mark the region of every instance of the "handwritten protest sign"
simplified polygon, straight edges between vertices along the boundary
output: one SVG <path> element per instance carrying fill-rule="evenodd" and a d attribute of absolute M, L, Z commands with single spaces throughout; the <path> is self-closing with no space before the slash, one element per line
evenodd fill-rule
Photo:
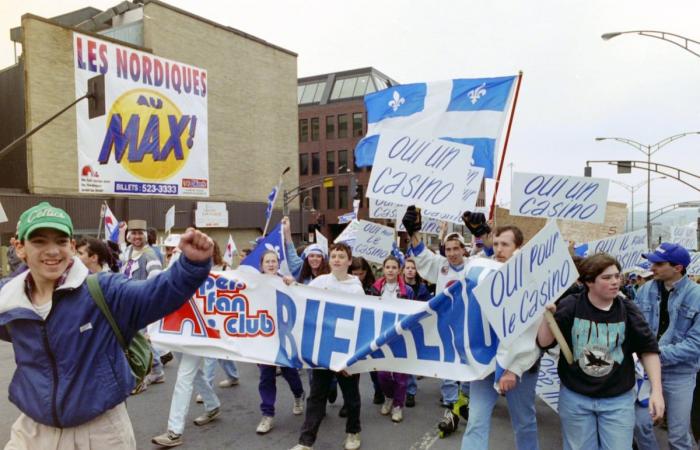
<path fill-rule="evenodd" d="M 321 233 L 317 230 L 315 230 L 315 234 L 316 242 L 321 248 L 324 251 L 327 256 L 328 254 L 328 239 Z"/>
<path fill-rule="evenodd" d="M 676 243 L 680 245 L 689 250 L 696 250 L 698 246 L 697 237 L 697 225 L 692 225 L 688 226 L 672 226 L 670 230 L 671 234 L 671 242 Z"/>
<path fill-rule="evenodd" d="M 461 217 L 464 211 L 477 211 L 476 203 L 478 195 L 483 179 L 484 169 L 480 167 L 469 167 L 467 171 L 466 184 L 462 193 L 461 200 L 453 205 L 451 212 L 444 212 L 427 208 L 422 208 L 421 212 L 424 223 L 424 233 L 431 233 L 432 226 L 426 226 L 426 222 L 431 221 L 444 221 L 462 225 L 463 223 Z M 395 220 L 399 220 L 403 217 L 403 213 L 408 205 L 402 206 L 394 202 L 375 198 L 369 198 L 370 202 L 370 218 Z"/>
<path fill-rule="evenodd" d="M 557 369 L 558 358 L 546 352 L 541 358 L 538 378 L 536 386 L 536 394 L 549 406 L 556 412 L 558 412 L 558 408 L 560 385 L 560 380 Z"/>
<path fill-rule="evenodd" d="M 687 274 L 691 275 L 696 276 L 700 275 L 700 252 L 690 252 L 691 261 L 687 268 L 686 267 Z"/>
<path fill-rule="evenodd" d="M 503 343 L 509 344 L 541 317 L 547 304 L 554 302 L 577 278 L 578 274 L 568 251 L 567 243 L 562 237 L 555 221 L 549 221 L 545 227 L 539 232 L 518 252 L 505 263 L 498 271 L 491 274 L 474 289 L 474 293 L 486 317 L 496 333 Z"/>
<path fill-rule="evenodd" d="M 338 237 L 334 241 L 334 243 L 344 242 L 352 248 L 353 248 L 357 237 L 357 233 L 360 227 L 360 224 L 358 220 L 352 220 L 344 229 Z"/>
<path fill-rule="evenodd" d="M 604 223 L 609 181 L 607 179 L 523 173 L 515 173 L 512 186 L 511 199 L 512 206 L 510 211 L 510 215 L 536 217 L 554 219 L 564 219 L 597 223 Z"/>
<path fill-rule="evenodd" d="M 383 132 L 380 137 L 366 196 L 392 201 L 401 205 L 414 205 L 432 210 L 448 213 L 454 213 L 455 205 L 460 204 L 466 184 L 465 170 L 470 164 L 473 147 L 433 138 L 423 138 L 396 132 Z"/>
<path fill-rule="evenodd" d="M 369 261 L 381 264 L 391 251 L 394 238 L 394 232 L 392 228 L 364 220 L 360 220 L 355 242 L 353 248 L 353 255 L 363 257 Z"/>
<path fill-rule="evenodd" d="M 643 261 L 641 255 L 647 251 L 647 238 L 646 229 L 641 229 L 627 233 L 613 236 L 607 238 L 589 242 L 576 247 L 576 253 L 582 256 L 589 256 L 598 253 L 607 253 L 615 257 L 621 265 L 623 271 L 632 269 Z"/>

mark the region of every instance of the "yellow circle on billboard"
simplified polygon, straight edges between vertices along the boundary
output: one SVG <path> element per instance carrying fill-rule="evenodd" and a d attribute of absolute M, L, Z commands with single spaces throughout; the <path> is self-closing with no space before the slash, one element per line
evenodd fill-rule
<path fill-rule="evenodd" d="M 146 89 L 135 89 L 122 94 L 112 105 L 107 123 L 112 123 L 112 116 L 119 113 L 124 130 L 132 130 L 124 133 L 130 141 L 127 145 L 128 150 L 121 160 L 121 165 L 131 174 L 142 181 L 162 181 L 170 178 L 182 169 L 188 158 L 192 142 L 190 138 L 191 116 L 184 116 L 177 106 L 166 96 L 158 92 Z"/>

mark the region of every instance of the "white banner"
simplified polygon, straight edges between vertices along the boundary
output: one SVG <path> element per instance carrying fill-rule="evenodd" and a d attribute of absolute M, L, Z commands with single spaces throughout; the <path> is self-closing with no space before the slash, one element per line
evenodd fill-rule
<path fill-rule="evenodd" d="M 516 216 L 524 216 L 554 219 L 563 219 L 599 223 L 604 223 L 609 182 L 607 179 L 523 173 L 514 173 L 511 195 L 511 205 L 510 214 Z"/>
<path fill-rule="evenodd" d="M 700 252 L 690 252 L 691 261 L 686 270 L 687 274 L 690 275 L 696 276 L 700 275 Z"/>
<path fill-rule="evenodd" d="M 443 140 L 410 136 L 403 133 L 386 131 L 380 137 L 368 186 L 366 196 L 390 201 L 403 205 L 412 205 L 449 214 L 455 213 L 455 205 L 462 204 L 462 197 L 466 187 L 465 171 L 470 165 L 473 147 Z"/>
<path fill-rule="evenodd" d="M 577 279 L 578 274 L 568 250 L 568 245 L 562 237 L 555 221 L 552 220 L 523 247 L 517 252 L 496 272 L 492 273 L 474 289 L 474 293 L 487 319 L 502 342 L 508 345 L 542 316 L 546 305 L 555 301 Z"/>
<path fill-rule="evenodd" d="M 613 236 L 608 238 L 592 241 L 576 247 L 576 253 L 582 256 L 589 256 L 599 252 L 607 253 L 616 258 L 621 265 L 623 271 L 632 269 L 645 260 L 640 256 L 648 251 L 646 229 L 641 229 L 627 233 Z"/>
<path fill-rule="evenodd" d="M 382 370 L 464 381 L 481 379 L 495 370 L 495 358 L 498 341 L 488 325 L 480 319 L 479 308 L 471 293 L 472 281 L 458 281 L 449 288 L 449 293 L 442 293 L 426 302 L 406 300 L 380 300 L 376 297 L 323 290 L 301 285 L 286 286 L 278 276 L 261 274 L 247 269 L 212 273 L 195 295 L 177 311 L 149 327 L 149 335 L 153 343 L 168 349 L 203 356 L 300 368 L 325 367 L 336 371 L 345 370 L 351 373 Z M 470 320 L 467 328 L 467 319 L 476 314 L 480 320 Z"/>
<path fill-rule="evenodd" d="M 679 244 L 690 251 L 696 250 L 698 248 L 697 233 L 697 224 L 692 224 L 688 226 L 671 226 L 670 229 L 671 237 L 670 242 Z"/>
<path fill-rule="evenodd" d="M 87 102 L 81 102 L 76 105 L 79 191 L 85 193 L 136 195 L 195 196 L 205 197 L 209 195 L 207 111 L 208 82 L 206 70 L 85 35 L 73 33 L 75 91 L 76 97 L 86 94 L 87 79 L 104 73 L 106 116 L 89 119 Z"/>
<path fill-rule="evenodd" d="M 383 263 L 384 259 L 390 255 L 394 238 L 394 232 L 392 228 L 364 220 L 360 220 L 353 248 L 353 256 L 364 257 L 366 260 L 380 264 Z"/>
<path fill-rule="evenodd" d="M 551 355 L 545 352 L 540 361 L 540 365 L 538 378 L 536 386 L 536 394 L 549 406 L 556 412 L 558 412 L 558 406 L 560 386 L 560 380 L 557 369 L 558 358 Z"/>

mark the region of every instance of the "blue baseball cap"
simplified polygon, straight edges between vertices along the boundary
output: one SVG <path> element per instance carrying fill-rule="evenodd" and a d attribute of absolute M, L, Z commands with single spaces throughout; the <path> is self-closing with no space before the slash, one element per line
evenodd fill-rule
<path fill-rule="evenodd" d="M 653 263 L 660 263 L 667 262 L 673 265 L 681 265 L 686 268 L 690 263 L 691 259 L 689 253 L 685 248 L 678 244 L 663 242 L 654 251 L 654 252 L 642 254 L 642 257 Z"/>

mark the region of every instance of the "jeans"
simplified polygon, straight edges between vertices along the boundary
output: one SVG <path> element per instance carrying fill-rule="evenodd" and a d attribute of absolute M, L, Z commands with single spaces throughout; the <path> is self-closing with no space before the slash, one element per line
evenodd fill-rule
<path fill-rule="evenodd" d="M 378 378 L 384 394 L 387 398 L 393 399 L 393 406 L 403 408 L 405 403 L 408 379 L 410 375 L 394 372 L 378 371 Z"/>
<path fill-rule="evenodd" d="M 417 393 L 417 379 L 415 375 L 409 375 L 409 377 L 407 385 L 407 394 L 415 396 Z"/>
<path fill-rule="evenodd" d="M 325 415 L 326 406 L 330 382 L 337 377 L 338 383 L 343 394 L 347 410 L 346 433 L 357 433 L 361 432 L 360 419 L 359 373 L 346 377 L 326 369 L 315 369 L 311 380 L 310 394 L 307 399 L 305 419 L 299 440 L 299 445 L 312 446 L 316 439 L 319 427 Z"/>
<path fill-rule="evenodd" d="M 186 354 L 182 354 L 179 358 L 179 365 L 169 413 L 168 424 L 168 430 L 172 431 L 178 434 L 182 434 L 184 430 L 185 420 L 187 416 L 192 396 L 193 388 L 202 396 L 204 405 L 206 411 L 211 411 L 221 406 L 220 402 L 211 385 L 205 378 L 202 369 L 203 357 Z"/>
<path fill-rule="evenodd" d="M 468 396 L 469 394 L 469 382 L 460 382 L 452 380 L 443 380 L 441 387 L 441 394 L 443 399 L 443 403 L 448 404 L 452 404 L 457 402 L 460 386 L 463 393 Z"/>
<path fill-rule="evenodd" d="M 535 406 L 535 388 L 539 371 L 526 371 L 518 381 L 515 387 L 505 394 L 515 436 L 515 446 L 518 450 L 539 449 Z M 494 388 L 495 374 L 491 374 L 484 379 L 469 382 L 470 397 L 468 422 L 462 441 L 462 450 L 487 450 L 489 446 L 489 437 L 492 412 L 499 395 Z"/>
<path fill-rule="evenodd" d="M 276 389 L 276 366 L 259 364 L 258 366 L 260 371 L 259 392 L 261 399 L 261 403 L 260 407 L 263 416 L 274 417 L 275 413 Z M 295 398 L 301 397 L 304 393 L 302 383 L 297 369 L 293 368 L 281 367 L 282 375 L 288 383 Z"/>
<path fill-rule="evenodd" d="M 203 369 L 204 375 L 208 382 L 213 385 L 215 377 L 217 361 L 225 373 L 228 379 L 237 379 L 239 378 L 237 366 L 233 360 L 220 359 L 212 358 L 204 358 L 204 365 Z"/>
<path fill-rule="evenodd" d="M 164 375 L 164 369 L 162 364 L 160 360 L 160 355 L 158 351 L 149 343 L 150 349 L 152 353 L 153 357 L 152 369 L 150 373 L 155 376 Z"/>
<path fill-rule="evenodd" d="M 558 407 L 562 430 L 563 450 L 615 450 L 628 449 L 632 448 L 633 432 L 635 421 L 635 396 L 632 390 L 614 397 L 602 398 L 594 398 L 582 395 L 572 391 L 561 385 Z"/>
<path fill-rule="evenodd" d="M 635 415 L 634 440 L 637 446 L 638 450 L 659 450 L 658 442 L 657 442 L 652 421 L 650 416 L 648 407 L 635 402 Z"/>
<path fill-rule="evenodd" d="M 693 439 L 690 432 L 690 417 L 697 374 L 683 374 L 667 373 L 662 371 L 662 382 L 663 394 L 666 406 L 666 414 L 668 429 L 669 448 L 672 450 L 689 449 L 695 448 Z"/>

